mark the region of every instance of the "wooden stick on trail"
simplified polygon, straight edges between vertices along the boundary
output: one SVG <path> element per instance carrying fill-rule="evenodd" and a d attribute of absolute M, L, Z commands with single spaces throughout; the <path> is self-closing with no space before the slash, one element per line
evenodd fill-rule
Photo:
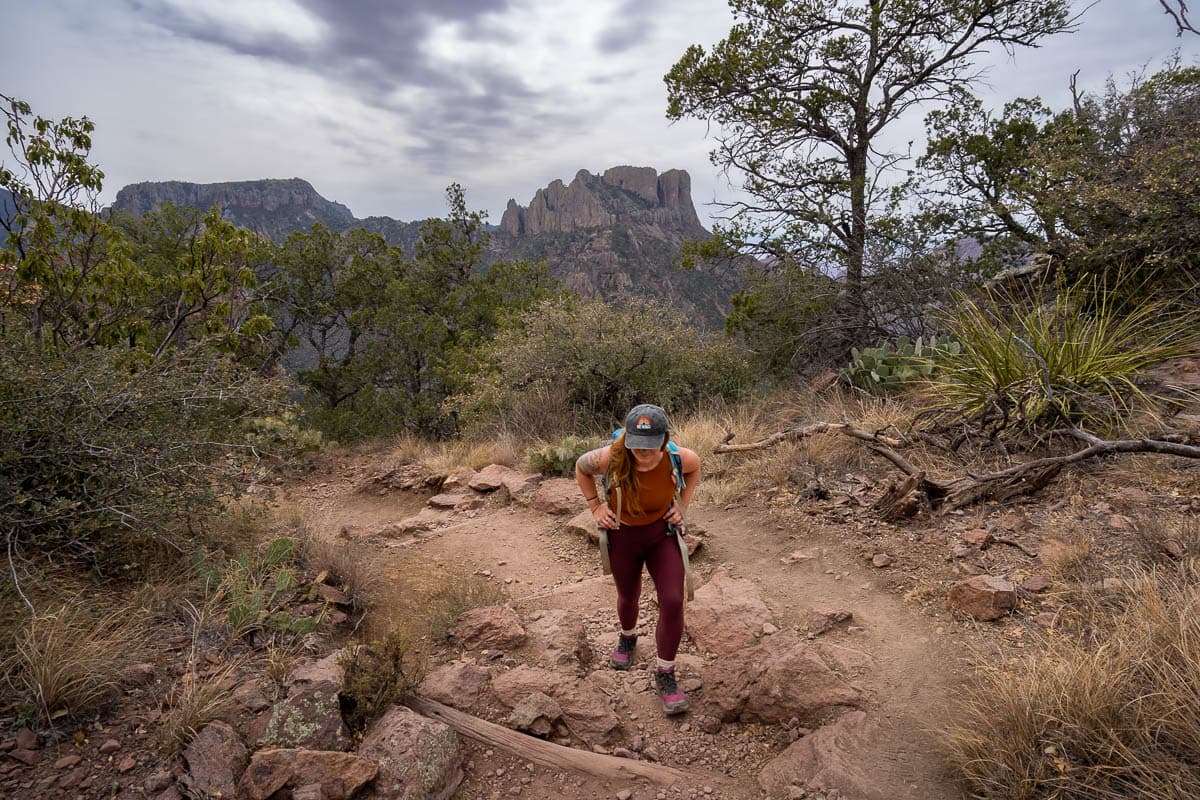
<path fill-rule="evenodd" d="M 667 786 L 687 780 L 721 784 L 726 781 L 725 776 L 707 774 L 691 770 L 686 772 L 667 766 L 632 759 L 620 758 L 566 747 L 529 736 L 459 711 L 427 698 L 412 695 L 404 704 L 424 716 L 440 721 L 464 736 L 507 751 L 521 758 L 552 769 L 583 772 L 596 777 L 612 780 L 645 779 L 657 784 Z"/>

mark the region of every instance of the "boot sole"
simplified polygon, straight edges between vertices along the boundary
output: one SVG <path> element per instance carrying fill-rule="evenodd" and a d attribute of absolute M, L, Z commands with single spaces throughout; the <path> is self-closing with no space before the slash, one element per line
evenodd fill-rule
<path fill-rule="evenodd" d="M 688 710 L 688 704 L 686 700 L 682 701 L 683 702 L 669 705 L 664 703 L 664 714 L 667 716 L 673 716 L 681 714 Z"/>
<path fill-rule="evenodd" d="M 611 668 L 615 670 L 624 671 L 628 671 L 632 666 L 632 659 L 628 662 L 623 663 L 618 662 L 610 657 L 609 662 Z"/>

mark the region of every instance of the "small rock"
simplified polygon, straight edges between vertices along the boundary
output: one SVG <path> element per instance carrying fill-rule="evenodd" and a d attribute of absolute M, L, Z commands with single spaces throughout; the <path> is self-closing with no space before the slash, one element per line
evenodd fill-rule
<path fill-rule="evenodd" d="M 616 800 L 631 800 L 633 794 L 632 790 L 626 789 L 619 792 L 615 795 Z"/>
<path fill-rule="evenodd" d="M 156 675 L 156 669 L 154 665 L 150 663 L 138 663 L 126 667 L 122 672 L 122 681 L 126 686 L 139 687 L 148 686 L 154 682 Z"/>
<path fill-rule="evenodd" d="M 1056 628 L 1059 624 L 1059 614 L 1052 612 L 1041 612 L 1036 615 L 1034 619 L 1037 624 L 1046 628 Z"/>
<path fill-rule="evenodd" d="M 115 739 L 108 739 L 102 743 L 99 748 L 99 752 L 106 755 L 115 753 L 121 749 L 121 743 Z"/>
<path fill-rule="evenodd" d="M 879 568 L 887 567 L 893 563 L 893 559 L 888 555 L 883 553 L 878 553 L 872 559 L 872 563 L 874 567 Z"/>
<path fill-rule="evenodd" d="M 128 756 L 120 762 L 118 766 L 118 771 L 122 773 L 128 772 L 137 766 L 137 762 L 132 756 Z"/>
<path fill-rule="evenodd" d="M 42 753 L 39 751 L 20 749 L 14 749 L 8 753 L 9 757 L 17 761 L 26 765 L 31 766 L 41 763 L 43 759 Z"/>
<path fill-rule="evenodd" d="M 778 632 L 779 628 L 772 624 L 772 623 L 763 623 L 762 632 L 764 636 L 769 636 L 774 634 Z"/>
<path fill-rule="evenodd" d="M 54 768 L 60 770 L 70 769 L 79 764 L 82 760 L 81 756 L 75 754 L 71 754 L 60 758 L 54 763 Z"/>
<path fill-rule="evenodd" d="M 144 786 L 147 792 L 160 792 L 168 788 L 172 784 L 174 779 L 172 774 L 168 771 L 161 771 L 153 774 L 145 779 Z"/>
<path fill-rule="evenodd" d="M 1022 588 L 1026 591 L 1033 593 L 1042 592 L 1049 588 L 1051 582 L 1048 577 L 1041 575 L 1030 575 L 1022 584 Z"/>
<path fill-rule="evenodd" d="M 17 749 L 28 750 L 38 750 L 38 735 L 28 728 L 22 728 L 17 732 L 15 746 Z"/>
<path fill-rule="evenodd" d="M 959 534 L 961 539 L 967 544 L 973 547 L 981 549 L 985 547 L 992 542 L 993 538 L 990 532 L 985 529 L 979 528 L 963 531 Z"/>

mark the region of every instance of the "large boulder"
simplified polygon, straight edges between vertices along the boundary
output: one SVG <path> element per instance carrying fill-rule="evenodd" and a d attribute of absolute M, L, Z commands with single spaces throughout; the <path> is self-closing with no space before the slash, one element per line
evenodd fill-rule
<path fill-rule="evenodd" d="M 378 800 L 445 800 L 454 794 L 462 780 L 463 774 L 457 734 L 444 724 L 424 717 L 404 707 L 394 706 L 369 727 L 358 750 L 359 755 L 376 760 L 379 765 L 379 773 L 375 783 L 374 796 Z"/>
<path fill-rule="evenodd" d="M 723 721 L 782 723 L 794 717 L 803 721 L 820 720 L 839 708 L 860 706 L 864 700 L 862 691 L 837 673 L 831 666 L 841 666 L 835 658 L 827 654 L 823 645 L 809 640 L 792 631 L 780 631 L 759 644 L 725 656 L 704 671 L 703 676 L 706 697 L 711 698 L 716 712 Z"/>
<path fill-rule="evenodd" d="M 544 513 L 558 516 L 578 513 L 586 508 L 587 504 L 582 495 L 579 486 L 574 480 L 561 478 L 547 480 L 538 485 L 530 504 L 533 509 Z"/>
<path fill-rule="evenodd" d="M 488 680 L 488 673 L 477 665 L 467 661 L 455 661 L 438 667 L 426 675 L 419 687 L 419 693 L 423 696 L 458 709 L 466 709 L 474 705 Z"/>
<path fill-rule="evenodd" d="M 205 726 L 185 749 L 184 758 L 188 766 L 188 772 L 181 781 L 193 797 L 235 797 L 237 780 L 247 763 L 249 753 L 235 730 L 224 722 L 214 721 Z"/>
<path fill-rule="evenodd" d="M 217 797 L 243 797 L 249 800 L 266 800 L 284 788 L 297 789 L 319 784 L 323 800 L 348 800 L 377 775 L 379 768 L 375 761 L 351 753 L 294 749 L 266 749 L 255 753 L 244 773 L 238 786 L 240 794 L 228 793 Z"/>
<path fill-rule="evenodd" d="M 584 509 L 564 524 L 564 531 L 569 534 L 588 539 L 591 543 L 596 544 L 599 540 L 599 535 L 593 512 Z"/>
<path fill-rule="evenodd" d="M 564 667 L 589 668 L 594 660 L 594 655 L 588 640 L 583 618 L 577 613 L 562 609 L 538 610 L 531 613 L 525 626 L 528 641 L 526 649 L 537 662 L 550 667 Z"/>
<path fill-rule="evenodd" d="M 339 649 L 332 652 L 319 660 L 302 664 L 292 670 L 287 679 L 287 684 L 290 691 L 320 683 L 332 683 L 339 686 L 343 683 L 343 670 L 340 664 L 343 651 Z"/>
<path fill-rule="evenodd" d="M 509 650 L 521 646 L 526 640 L 526 632 L 514 610 L 506 606 L 486 606 L 470 609 L 463 613 L 451 631 L 451 635 L 465 647 L 471 649 L 493 648 L 503 650 Z"/>
<path fill-rule="evenodd" d="M 696 591 L 694 600 L 688 606 L 685 624 L 689 635 L 701 651 L 719 654 L 733 653 L 753 643 L 757 635 L 761 634 L 764 624 L 772 622 L 771 613 L 759 596 L 757 588 L 751 581 L 733 579 L 722 572 L 717 572 L 707 583 Z"/>
<path fill-rule="evenodd" d="M 822 790 L 835 789 L 849 797 L 877 800 L 893 797 L 890 786 L 884 793 L 863 775 L 860 745 L 867 734 L 868 724 L 866 713 L 857 710 L 848 712 L 837 720 L 798 740 L 764 766 L 757 779 L 766 797 L 786 797 L 789 786 L 819 786 Z"/>
<path fill-rule="evenodd" d="M 491 464 L 475 475 L 466 485 L 477 492 L 490 493 L 507 486 L 507 482 L 523 474 L 509 467 L 497 464 Z"/>
<path fill-rule="evenodd" d="M 492 691 L 499 701 L 513 709 L 526 698 L 536 693 L 546 694 L 558 702 L 564 719 L 572 733 L 589 745 L 609 745 L 619 740 L 623 733 L 620 720 L 609 705 L 608 697 L 594 677 L 579 678 L 571 674 L 522 665 L 492 677 Z"/>
<path fill-rule="evenodd" d="M 350 749 L 350 738 L 342 718 L 338 695 L 341 685 L 326 681 L 316 683 L 302 685 L 273 707 L 263 733 L 258 742 L 259 748 L 306 749 L 333 751 Z"/>

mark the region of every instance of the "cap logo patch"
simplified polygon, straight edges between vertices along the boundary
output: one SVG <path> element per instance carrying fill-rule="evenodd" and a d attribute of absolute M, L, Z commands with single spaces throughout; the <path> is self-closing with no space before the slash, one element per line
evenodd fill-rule
<path fill-rule="evenodd" d="M 647 416 L 638 417 L 635 427 L 638 430 L 650 430 L 652 427 L 652 422 Z"/>

